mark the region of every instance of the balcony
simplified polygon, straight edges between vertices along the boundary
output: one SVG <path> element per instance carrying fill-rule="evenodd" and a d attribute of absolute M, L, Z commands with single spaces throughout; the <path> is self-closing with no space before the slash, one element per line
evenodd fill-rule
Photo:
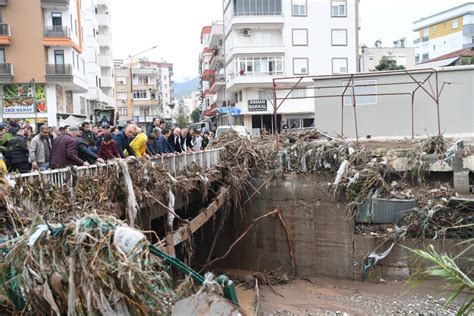
<path fill-rule="evenodd" d="M 0 83 L 11 83 L 13 78 L 13 69 L 12 65 L 7 63 L 8 64 L 0 64 Z"/>
<path fill-rule="evenodd" d="M 114 87 L 114 85 L 112 77 L 102 77 L 101 82 L 101 86 L 104 88 L 110 88 Z"/>
<path fill-rule="evenodd" d="M 70 3 L 70 0 L 41 0 L 41 4 L 42 8 L 68 8 Z"/>
<path fill-rule="evenodd" d="M 463 26 L 463 28 L 462 32 L 464 36 L 474 36 L 474 23 L 470 23 Z"/>
<path fill-rule="evenodd" d="M 105 35 L 105 34 L 103 35 L 99 35 L 98 38 L 99 45 L 105 47 L 111 47 L 112 43 L 111 44 L 111 39 L 109 35 Z"/>
<path fill-rule="evenodd" d="M 44 36 L 50 38 L 70 38 L 70 31 L 69 27 L 65 26 L 45 26 L 44 31 Z"/>
<path fill-rule="evenodd" d="M 46 81 L 62 82 L 71 81 L 73 80 L 73 68 L 71 64 L 47 64 L 46 67 L 46 71 L 45 73 L 46 77 Z"/>
<path fill-rule="evenodd" d="M 111 56 L 105 55 L 100 55 L 99 58 L 99 63 L 101 67 L 106 67 L 113 68 L 113 60 Z"/>
<path fill-rule="evenodd" d="M 0 45 L 10 45 L 11 43 L 11 30 L 9 25 L 7 24 L 0 24 Z"/>
<path fill-rule="evenodd" d="M 235 92 L 241 89 L 246 88 L 261 88 L 272 89 L 273 79 L 279 77 L 284 77 L 286 73 L 280 72 L 273 72 L 272 74 L 268 73 L 269 74 L 247 75 L 227 75 L 227 88 L 229 92 Z"/>
<path fill-rule="evenodd" d="M 98 21 L 98 25 L 101 26 L 110 26 L 111 22 L 111 19 L 110 14 L 99 14 L 97 15 Z"/>
<path fill-rule="evenodd" d="M 8 1 L 6 0 L 0 0 L 0 6 L 5 5 L 7 5 Z"/>

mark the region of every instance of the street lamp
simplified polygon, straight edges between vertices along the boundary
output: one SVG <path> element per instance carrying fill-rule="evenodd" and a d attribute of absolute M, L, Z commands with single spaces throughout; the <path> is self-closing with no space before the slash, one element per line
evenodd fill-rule
<path fill-rule="evenodd" d="M 130 58 L 129 65 L 130 79 L 131 97 L 132 113 L 133 113 L 134 107 L 134 101 L 133 82 L 133 77 L 132 68 L 133 58 L 138 56 L 149 51 L 156 49 L 158 46 L 156 45 L 154 46 L 149 48 L 133 55 L 129 55 L 129 60 Z M 146 118 L 145 120 L 145 126 L 146 124 Z M 132 119 L 133 117 L 133 115 L 132 114 Z"/>

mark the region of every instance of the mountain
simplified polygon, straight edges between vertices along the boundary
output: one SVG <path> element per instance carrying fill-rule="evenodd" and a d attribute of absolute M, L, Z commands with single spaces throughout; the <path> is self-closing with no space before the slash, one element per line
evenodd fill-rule
<path fill-rule="evenodd" d="M 174 92 L 175 98 L 179 99 L 185 96 L 191 95 L 191 92 L 198 90 L 199 82 L 199 76 L 196 77 L 191 79 L 183 82 L 175 82 L 174 85 Z"/>

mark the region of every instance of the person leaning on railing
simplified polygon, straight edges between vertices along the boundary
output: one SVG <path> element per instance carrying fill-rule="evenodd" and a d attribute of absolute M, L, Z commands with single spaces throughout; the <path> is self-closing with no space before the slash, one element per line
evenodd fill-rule
<path fill-rule="evenodd" d="M 90 164 L 84 161 L 79 158 L 78 154 L 78 150 L 76 140 L 80 130 L 76 127 L 68 127 L 66 133 L 61 135 L 54 139 L 51 153 L 50 162 L 50 167 L 53 169 L 57 169 L 66 167 L 71 165 L 82 166 L 87 166 Z"/>

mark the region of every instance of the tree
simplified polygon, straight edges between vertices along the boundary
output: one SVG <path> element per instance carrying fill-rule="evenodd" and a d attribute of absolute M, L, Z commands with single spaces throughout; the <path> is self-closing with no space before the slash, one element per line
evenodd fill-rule
<path fill-rule="evenodd" d="M 176 125 L 177 123 L 178 127 L 183 128 L 187 126 L 188 122 L 188 117 L 186 114 L 186 110 L 183 103 L 181 101 L 178 106 L 176 118 Z"/>
<path fill-rule="evenodd" d="M 379 71 L 396 70 L 400 70 L 405 69 L 405 67 L 401 65 L 397 65 L 397 63 L 395 59 L 391 56 L 383 56 L 379 63 L 380 64 L 375 67 L 375 71 Z"/>
<path fill-rule="evenodd" d="M 474 65 L 474 56 L 470 56 L 472 57 L 463 57 L 461 60 L 460 65 Z"/>
<path fill-rule="evenodd" d="M 191 116 L 191 117 L 194 123 L 195 123 L 199 122 L 201 115 L 201 110 L 198 108 L 196 108 L 192 111 Z"/>

